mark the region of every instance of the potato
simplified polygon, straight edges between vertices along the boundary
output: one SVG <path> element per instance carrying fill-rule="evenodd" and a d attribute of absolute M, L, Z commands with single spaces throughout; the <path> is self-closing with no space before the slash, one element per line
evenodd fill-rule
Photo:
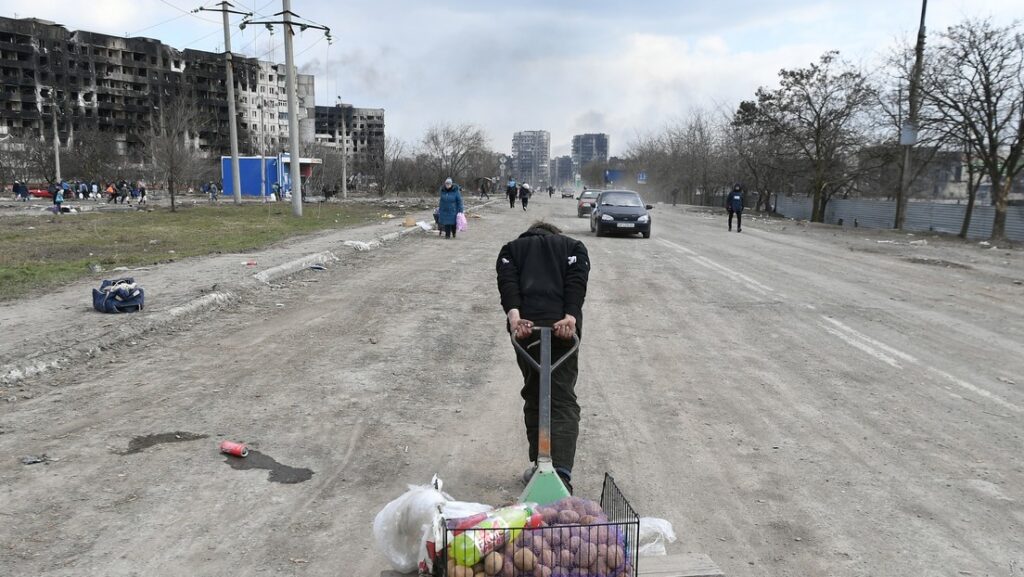
<path fill-rule="evenodd" d="M 608 545 L 604 543 L 598 543 L 598 558 L 606 559 L 608 554 Z"/>
<path fill-rule="evenodd" d="M 596 517 L 589 514 L 587 514 L 580 517 L 579 523 L 582 525 L 590 525 L 596 523 Z"/>
<path fill-rule="evenodd" d="M 502 555 L 502 567 L 500 573 L 500 577 L 516 577 L 516 572 L 513 561 L 511 555 Z"/>
<path fill-rule="evenodd" d="M 609 569 L 614 569 L 618 568 L 625 563 L 625 553 L 623 547 L 619 545 L 609 546 L 608 551 L 607 564 Z"/>
<path fill-rule="evenodd" d="M 534 577 L 552 577 L 552 571 L 549 567 L 542 565 L 538 565 L 533 573 Z"/>
<path fill-rule="evenodd" d="M 626 563 L 620 573 L 620 577 L 634 577 L 633 567 Z"/>
<path fill-rule="evenodd" d="M 453 577 L 474 577 L 474 574 L 472 568 L 458 565 L 457 564 L 453 573 L 452 572 Z"/>
<path fill-rule="evenodd" d="M 581 538 L 578 536 L 572 536 L 569 541 L 569 549 L 572 553 L 576 553 L 580 549 L 582 542 Z"/>
<path fill-rule="evenodd" d="M 542 515 L 544 522 L 549 525 L 556 523 L 558 519 L 558 510 L 551 507 L 545 507 L 540 510 Z"/>
<path fill-rule="evenodd" d="M 481 571 L 474 574 L 474 577 L 487 577 L 486 573 L 483 571 Z"/>
<path fill-rule="evenodd" d="M 496 551 L 493 551 L 485 557 L 483 565 L 484 565 L 484 572 L 489 576 L 495 576 L 501 571 L 504 560 L 502 554 Z"/>
<path fill-rule="evenodd" d="M 474 574 L 480 572 L 484 571 L 484 563 L 481 561 L 472 566 L 472 567 Z"/>
<path fill-rule="evenodd" d="M 584 504 L 584 507 L 587 513 L 591 515 L 596 516 L 603 514 L 603 510 L 597 502 L 587 500 Z"/>
<path fill-rule="evenodd" d="M 447 565 L 447 575 L 453 575 L 455 570 L 456 564 L 453 558 L 448 558 Z"/>
<path fill-rule="evenodd" d="M 571 567 L 573 564 L 573 552 L 566 548 L 562 548 L 558 553 L 558 564 L 564 567 Z"/>
<path fill-rule="evenodd" d="M 597 546 L 591 543 L 584 543 L 576 553 L 575 560 L 576 565 L 581 568 L 589 568 L 596 562 L 597 556 Z"/>
<path fill-rule="evenodd" d="M 549 548 L 545 547 L 540 553 L 539 558 L 539 563 L 544 566 L 549 567 L 554 566 L 555 556 L 554 552 Z"/>
<path fill-rule="evenodd" d="M 521 548 L 516 550 L 513 556 L 514 566 L 521 571 L 532 571 L 536 564 L 536 558 L 534 554 L 530 549 L 525 548 Z"/>
<path fill-rule="evenodd" d="M 558 522 L 563 525 L 574 524 L 579 523 L 580 515 L 575 511 L 570 509 L 560 511 L 558 517 Z"/>
<path fill-rule="evenodd" d="M 535 534 L 533 537 L 531 550 L 536 554 L 539 554 L 546 546 L 545 540 L 543 536 L 539 534 Z"/>

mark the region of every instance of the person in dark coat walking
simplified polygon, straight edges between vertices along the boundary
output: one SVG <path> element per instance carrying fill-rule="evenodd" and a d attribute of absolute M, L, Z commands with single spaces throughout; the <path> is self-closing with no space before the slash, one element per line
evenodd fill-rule
<path fill-rule="evenodd" d="M 526 211 L 527 207 L 532 191 L 529 184 L 525 182 L 520 188 L 519 193 L 519 197 L 523 210 Z"/>
<path fill-rule="evenodd" d="M 571 349 L 573 333 L 582 338 L 583 308 L 591 264 L 587 250 L 582 242 L 563 235 L 556 226 L 543 222 L 536 222 L 525 232 L 501 248 L 496 262 L 497 282 L 502 306 L 507 316 L 507 329 L 514 338 L 524 341 L 524 346 L 539 363 L 539 346 L 530 348 L 529 344 L 539 339 L 539 335 L 532 332 L 534 325 L 553 327 L 552 358 L 558 358 Z M 571 493 L 571 477 L 579 431 L 580 410 L 575 391 L 578 374 L 578 350 L 564 361 L 551 375 L 551 441 L 553 466 Z M 539 375 L 528 362 L 516 356 L 524 381 L 520 394 L 524 400 L 524 418 L 529 444 L 529 458 L 535 465 L 523 476 L 526 481 L 535 468 L 538 450 Z"/>
<path fill-rule="evenodd" d="M 510 178 L 507 184 L 506 190 L 506 194 L 508 198 L 510 204 L 510 208 L 514 208 L 516 199 L 518 195 L 518 188 L 517 184 L 515 180 Z"/>
<path fill-rule="evenodd" d="M 726 198 L 726 207 L 728 214 L 728 230 L 732 231 L 732 221 L 735 213 L 737 224 L 737 233 L 742 232 L 742 228 L 741 219 L 744 206 L 744 192 L 739 184 L 736 184 Z"/>
<path fill-rule="evenodd" d="M 445 234 L 445 238 L 456 238 L 456 229 L 457 215 L 464 211 L 463 201 L 460 187 L 452 182 L 452 178 L 447 178 L 439 191 L 438 222 Z"/>

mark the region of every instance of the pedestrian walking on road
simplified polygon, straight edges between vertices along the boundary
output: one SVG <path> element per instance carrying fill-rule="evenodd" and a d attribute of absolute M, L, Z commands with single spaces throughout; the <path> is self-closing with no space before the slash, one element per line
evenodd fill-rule
<path fill-rule="evenodd" d="M 481 179 L 479 189 L 480 197 L 482 201 L 484 198 L 489 199 L 488 189 L 489 183 L 488 179 Z"/>
<path fill-rule="evenodd" d="M 532 195 L 532 191 L 529 184 L 525 183 L 520 187 L 519 194 L 519 198 L 521 202 L 522 208 L 525 212 L 527 210 L 527 206 L 531 195 Z"/>
<path fill-rule="evenodd" d="M 549 198 L 552 198 L 553 196 L 554 191 L 554 187 L 550 185 L 547 187 L 547 191 L 549 195 Z"/>
<path fill-rule="evenodd" d="M 464 212 L 464 207 L 460 187 L 454 183 L 451 178 L 447 178 L 439 191 L 438 222 L 445 234 L 446 239 L 456 237 L 456 229 L 457 215 Z"/>
<path fill-rule="evenodd" d="M 510 204 L 510 208 L 515 208 L 515 201 L 518 195 L 518 188 L 517 184 L 515 180 L 510 178 L 507 184 L 506 190 L 506 194 L 508 198 Z"/>
<path fill-rule="evenodd" d="M 58 215 L 60 215 L 62 211 L 62 205 L 65 199 L 64 194 L 63 188 L 58 187 L 55 193 L 53 200 L 54 208 L 54 212 Z"/>
<path fill-rule="evenodd" d="M 525 232 L 501 248 L 496 262 L 497 282 L 502 306 L 507 316 L 507 329 L 513 338 L 521 340 L 528 351 L 539 363 L 540 347 L 527 346 L 540 338 L 532 332 L 534 326 L 553 327 L 551 358 L 558 358 L 571 349 L 573 333 L 582 338 L 582 309 L 585 299 L 590 267 L 587 250 L 582 242 L 563 235 L 556 226 L 543 222 L 536 222 Z M 578 373 L 578 350 L 564 361 L 551 375 L 551 453 L 554 467 L 571 493 L 571 477 L 579 432 L 580 410 L 575 390 Z M 527 361 L 516 355 L 523 378 L 524 419 L 529 443 L 529 458 L 534 464 L 523 477 L 527 481 L 536 467 L 538 448 L 539 375 Z"/>
<path fill-rule="evenodd" d="M 742 228 L 741 219 L 744 206 L 744 192 L 740 184 L 736 184 L 726 198 L 726 207 L 728 214 L 728 230 L 732 231 L 732 221 L 735 213 L 737 224 L 737 233 L 742 232 Z"/>

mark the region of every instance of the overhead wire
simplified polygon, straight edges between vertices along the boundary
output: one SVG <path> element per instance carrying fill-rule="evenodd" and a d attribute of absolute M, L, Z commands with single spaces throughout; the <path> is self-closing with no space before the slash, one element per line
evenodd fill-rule
<path fill-rule="evenodd" d="M 204 18 L 190 11 L 184 9 L 172 3 L 167 0 L 160 0 L 160 2 L 184 14 L 206 22 L 215 23 L 220 23 L 215 21 Z"/>

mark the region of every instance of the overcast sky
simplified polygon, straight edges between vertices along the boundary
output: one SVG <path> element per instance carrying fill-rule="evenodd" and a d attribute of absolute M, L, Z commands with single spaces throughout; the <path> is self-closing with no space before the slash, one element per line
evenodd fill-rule
<path fill-rule="evenodd" d="M 552 155 L 567 154 L 573 133 L 609 132 L 613 154 L 620 154 L 637 133 L 650 131 L 696 107 L 731 109 L 762 85 L 774 85 L 778 69 L 807 65 L 827 50 L 837 49 L 848 59 L 871 68 L 895 41 L 914 37 L 920 13 L 919 0 L 529 0 L 507 1 L 479 0 L 292 0 L 292 10 L 300 16 L 331 27 L 336 42 L 329 46 L 319 31 L 306 30 L 296 40 L 297 62 L 303 71 L 316 74 L 317 104 L 333 104 L 338 96 L 357 106 L 386 108 L 387 135 L 415 143 L 431 123 L 475 123 L 485 128 L 496 150 L 509 152 L 513 131 L 543 129 L 551 132 Z M 222 51 L 223 39 L 219 13 L 187 14 L 202 3 L 171 0 L 0 0 L 0 15 L 49 19 L 74 29 L 157 38 L 176 47 Z M 1023 0 L 931 0 L 927 22 L 931 34 L 969 17 L 991 17 L 1004 22 L 1024 17 Z M 238 17 L 233 17 L 233 51 L 284 61 L 281 32 L 271 37 L 263 27 L 237 28 Z M 235 0 L 236 6 L 268 16 L 280 11 L 280 1 Z"/>

